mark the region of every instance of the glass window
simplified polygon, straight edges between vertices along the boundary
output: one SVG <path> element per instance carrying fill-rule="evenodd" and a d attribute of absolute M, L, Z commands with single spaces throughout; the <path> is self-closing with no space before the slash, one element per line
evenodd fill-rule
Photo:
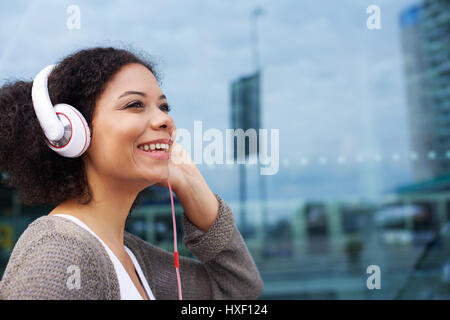
<path fill-rule="evenodd" d="M 450 299 L 450 112 L 450 36 L 450 1 L 414 0 L 383 1 L 382 6 L 370 5 L 363 1 L 280 1 L 264 1 L 254 6 L 246 1 L 134 1 L 132 6 L 117 0 L 106 5 L 80 1 L 81 29 L 69 27 L 73 21 L 64 4 L 43 0 L 36 6 L 25 1 L 0 4 L 0 87 L 11 79 L 30 78 L 48 62 L 64 58 L 59 53 L 84 48 L 86 43 L 110 43 L 119 47 L 125 42 L 154 57 L 157 68 L 164 76 L 161 88 L 172 108 L 170 113 L 181 135 L 177 141 L 188 153 L 211 190 L 221 196 L 232 209 L 235 226 L 242 236 L 264 281 L 263 299 Z M 125 229 L 146 241 L 169 251 L 173 251 L 172 214 L 168 189 L 152 186 L 141 192 L 141 202 L 128 216 Z M 25 206 L 16 188 L 6 188 L 7 172 L 0 172 L 0 277 L 7 264 L 15 243 L 31 222 L 55 208 L 49 205 Z M 193 257 L 183 244 L 182 205 L 175 196 L 178 249 L 182 255 Z M 0 153 L 18 131 L 4 133 L 0 117 Z M 367 281 L 377 266 L 380 271 L 381 289 L 371 288 Z M 129 171 L 136 178 L 142 167 L 131 163 L 116 177 L 123 179 Z M 35 119 L 28 103 L 17 115 L 21 119 Z M 244 163 L 238 163 L 238 149 L 242 151 Z M 147 130 L 138 140 L 155 133 Z M 20 30 L 15 33 L 4 32 L 18 26 Z M 236 129 L 251 130 L 240 136 Z M 250 141 L 257 141 L 256 148 L 251 148 Z"/>

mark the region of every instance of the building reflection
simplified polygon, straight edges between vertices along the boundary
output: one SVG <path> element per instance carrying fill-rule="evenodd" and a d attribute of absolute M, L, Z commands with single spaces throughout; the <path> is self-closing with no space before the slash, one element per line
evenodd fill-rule
<path fill-rule="evenodd" d="M 411 139 L 417 159 L 413 160 L 416 183 L 398 187 L 393 193 L 385 196 L 377 203 L 350 199 L 339 199 L 334 201 L 306 200 L 285 201 L 271 200 L 264 204 L 267 214 L 260 210 L 263 200 L 244 200 L 247 213 L 261 213 L 240 217 L 241 202 L 227 201 L 237 217 L 238 228 L 246 229 L 246 242 L 265 283 L 262 299 L 450 299 L 450 74 L 450 0 L 427 0 L 420 4 L 404 10 L 399 18 L 405 65 Z M 171 210 L 169 195 L 167 189 L 149 188 L 141 197 L 139 206 L 134 209 L 127 220 L 126 229 L 147 241 L 169 251 L 173 250 Z M 52 207 L 23 207 L 16 191 L 0 185 L 0 275 L 2 275 L 12 249 L 19 236 L 34 219 L 52 210 Z M 367 286 L 367 266 L 378 265 L 381 271 L 381 290 L 370 290 Z M 178 234 L 182 235 L 181 220 L 182 209 L 175 197 L 175 206 Z M 178 236 L 178 247 L 180 254 L 192 257 Z M 268 217 L 283 217 L 268 222 Z"/>

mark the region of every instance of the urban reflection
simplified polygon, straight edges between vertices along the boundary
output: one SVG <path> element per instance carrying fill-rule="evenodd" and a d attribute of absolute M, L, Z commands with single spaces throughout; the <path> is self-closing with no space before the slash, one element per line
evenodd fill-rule
<path fill-rule="evenodd" d="M 300 146 L 289 158 L 283 152 L 283 140 L 280 147 L 280 172 L 273 176 L 259 175 L 259 168 L 241 164 L 214 166 L 200 165 L 213 191 L 220 193 L 233 210 L 236 223 L 246 242 L 264 281 L 264 291 L 260 299 L 450 299 L 450 0 L 423 0 L 412 6 L 408 3 L 395 17 L 399 28 L 399 42 L 390 44 L 401 48 L 404 90 L 407 112 L 402 120 L 407 124 L 411 149 L 406 152 L 385 152 L 324 155 Z M 266 14 L 263 9 L 257 9 L 250 14 L 253 68 L 251 72 L 242 72 L 227 83 L 228 88 L 230 117 L 224 120 L 228 129 L 273 128 L 269 118 L 263 120 L 262 115 L 269 106 L 261 102 L 268 88 L 262 85 L 265 73 L 258 48 L 263 40 L 256 30 Z M 133 209 L 127 221 L 127 230 L 156 245 L 172 251 L 172 223 L 169 190 L 152 186 L 139 195 L 139 205 Z M 36 218 L 53 210 L 50 206 L 24 206 L 17 191 L 1 185 L 0 190 L 0 276 L 2 274 L 15 243 L 27 226 Z M 280 122 L 302 134 L 296 123 L 302 114 L 294 114 Z M 351 195 L 344 195 L 343 191 L 355 176 L 361 176 L 362 181 Z M 181 207 L 176 200 L 177 233 L 182 236 Z M 396 183 L 374 193 L 381 178 Z M 192 256 L 178 236 L 180 255 Z M 404 179 L 396 177 L 406 170 L 401 166 L 411 166 L 411 175 Z M 330 106 L 329 113 L 336 118 L 341 111 Z M 247 147 L 244 159 L 256 155 L 260 148 L 253 153 Z M 323 128 L 323 135 L 333 135 L 333 128 Z M 289 135 L 293 142 L 288 146 L 295 146 L 300 137 Z M 278 197 L 287 190 L 294 190 L 288 198 Z M 393 170 L 383 172 L 383 164 L 390 166 Z M 371 287 L 377 276 L 380 287 Z M 381 7 L 381 14 L 390 9 Z M 283 136 L 283 126 L 280 130 L 280 141 Z M 318 173 L 309 175 L 308 170 Z"/>

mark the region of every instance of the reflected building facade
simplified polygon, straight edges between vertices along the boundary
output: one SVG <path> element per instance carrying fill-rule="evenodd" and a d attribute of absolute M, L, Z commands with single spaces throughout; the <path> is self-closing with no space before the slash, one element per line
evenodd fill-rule
<path fill-rule="evenodd" d="M 421 4 L 409 8 L 403 11 L 400 17 L 402 43 L 409 109 L 409 123 L 413 149 L 417 156 L 414 162 L 414 172 L 417 180 L 426 180 L 450 173 L 450 0 L 427 0 Z"/>

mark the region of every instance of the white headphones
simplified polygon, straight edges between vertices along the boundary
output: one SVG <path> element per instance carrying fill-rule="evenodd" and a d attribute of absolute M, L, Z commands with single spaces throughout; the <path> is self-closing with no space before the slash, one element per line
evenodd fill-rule
<path fill-rule="evenodd" d="M 49 65 L 39 72 L 34 79 L 32 89 L 32 99 L 35 112 L 41 126 L 47 139 L 46 142 L 49 147 L 57 153 L 64 157 L 76 158 L 82 155 L 89 147 L 91 135 L 87 122 L 81 113 L 75 108 L 67 104 L 61 103 L 53 106 L 48 93 L 48 77 L 56 65 Z"/>

